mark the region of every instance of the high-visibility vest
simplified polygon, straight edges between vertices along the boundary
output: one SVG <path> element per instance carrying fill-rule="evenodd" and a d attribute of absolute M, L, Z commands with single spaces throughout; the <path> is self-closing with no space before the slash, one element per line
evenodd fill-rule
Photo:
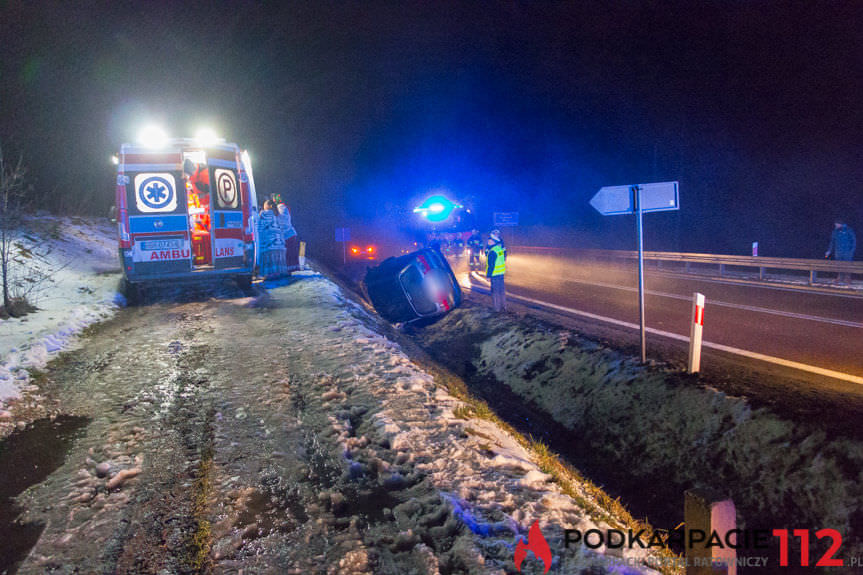
<path fill-rule="evenodd" d="M 497 244 L 489 248 L 488 252 L 494 252 L 496 256 L 494 268 L 491 273 L 491 276 L 496 276 L 505 274 L 505 264 L 506 250 L 501 244 Z"/>

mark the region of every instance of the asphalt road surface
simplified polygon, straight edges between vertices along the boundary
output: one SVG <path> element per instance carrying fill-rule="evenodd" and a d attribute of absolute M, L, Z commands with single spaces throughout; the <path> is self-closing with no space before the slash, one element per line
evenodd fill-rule
<path fill-rule="evenodd" d="M 645 273 L 645 319 L 647 327 L 689 338 L 693 291 L 706 295 L 703 341 L 844 374 L 858 380 L 863 376 L 863 295 L 855 290 L 824 289 L 814 290 L 807 286 L 746 284 L 713 278 L 661 272 L 650 268 Z M 619 265 L 586 261 L 565 255 L 539 255 L 521 252 L 517 248 L 507 257 L 507 293 L 623 322 L 638 325 L 637 267 L 631 263 Z M 663 337 L 651 332 L 648 341 Z"/>

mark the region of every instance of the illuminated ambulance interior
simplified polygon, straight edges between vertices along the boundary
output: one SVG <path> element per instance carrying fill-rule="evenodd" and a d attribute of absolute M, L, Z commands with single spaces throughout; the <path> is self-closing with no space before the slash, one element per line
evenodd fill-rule
<path fill-rule="evenodd" d="M 193 263 L 196 267 L 212 265 L 212 234 L 209 172 L 204 151 L 188 151 L 183 153 L 183 169 L 191 227 L 191 239 Z"/>

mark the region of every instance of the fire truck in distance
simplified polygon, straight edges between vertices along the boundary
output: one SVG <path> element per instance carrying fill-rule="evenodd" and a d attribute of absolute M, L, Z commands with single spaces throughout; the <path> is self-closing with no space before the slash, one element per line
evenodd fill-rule
<path fill-rule="evenodd" d="M 184 138 L 137 144 L 123 144 L 114 160 L 117 165 L 116 210 L 120 258 L 127 295 L 132 299 L 139 298 L 145 285 L 179 280 L 231 277 L 241 284 L 251 284 L 255 266 L 255 222 L 257 203 L 249 155 L 235 144 L 217 140 L 204 141 Z"/>

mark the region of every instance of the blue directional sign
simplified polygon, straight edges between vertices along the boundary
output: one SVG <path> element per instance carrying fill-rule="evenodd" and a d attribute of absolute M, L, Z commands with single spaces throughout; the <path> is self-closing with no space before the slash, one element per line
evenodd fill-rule
<path fill-rule="evenodd" d="M 495 227 L 517 226 L 519 221 L 519 212 L 493 212 L 493 222 Z"/>

